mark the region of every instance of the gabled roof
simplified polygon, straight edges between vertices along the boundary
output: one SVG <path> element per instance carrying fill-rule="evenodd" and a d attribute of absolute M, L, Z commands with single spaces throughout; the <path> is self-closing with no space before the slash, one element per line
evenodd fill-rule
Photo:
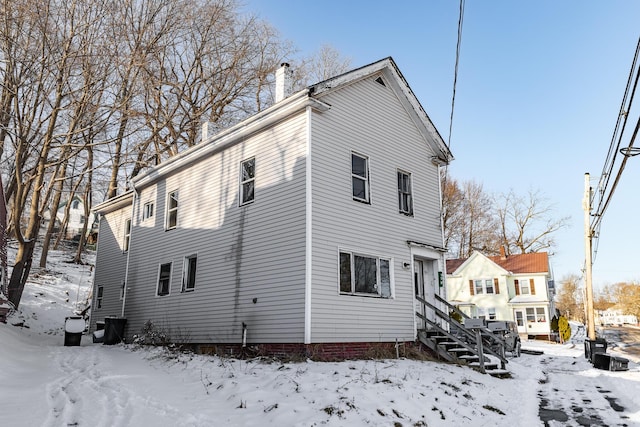
<path fill-rule="evenodd" d="M 505 270 L 513 274 L 540 273 L 549 273 L 548 253 L 544 252 L 538 253 L 534 253 L 518 254 L 506 256 L 487 256 L 486 258 Z M 476 252 L 470 257 L 466 258 L 446 260 L 446 268 L 447 274 L 452 274 L 475 255 L 480 253 Z"/>
<path fill-rule="evenodd" d="M 431 162 L 441 165 L 447 164 L 454 159 L 452 154 L 412 91 L 391 57 L 367 65 L 310 86 L 289 96 L 281 101 L 249 118 L 168 159 L 146 172 L 132 179 L 133 188 L 139 189 L 156 181 L 162 177 L 195 161 L 243 140 L 248 136 L 276 123 L 309 106 L 320 112 L 329 110 L 332 106 L 320 100 L 325 94 L 377 74 L 383 76 L 385 83 L 392 87 L 410 117 L 422 134 L 434 153 Z"/>
<path fill-rule="evenodd" d="M 432 122 L 400 71 L 392 57 L 388 57 L 378 61 L 331 78 L 308 87 L 310 96 L 320 96 L 325 93 L 379 73 L 387 78 L 383 81 L 390 85 L 396 92 L 400 100 L 416 125 L 426 137 L 427 141 L 436 155 L 431 160 L 435 163 L 444 165 L 453 160 L 453 155 Z"/>

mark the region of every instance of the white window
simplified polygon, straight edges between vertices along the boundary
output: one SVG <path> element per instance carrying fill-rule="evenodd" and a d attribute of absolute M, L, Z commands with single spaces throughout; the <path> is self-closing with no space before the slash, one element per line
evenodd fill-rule
<path fill-rule="evenodd" d="M 167 210 L 166 229 L 168 230 L 177 228 L 178 210 L 178 191 L 173 191 L 168 193 L 167 200 L 168 198 L 167 206 Z"/>
<path fill-rule="evenodd" d="M 539 323 L 546 322 L 546 318 L 545 309 L 542 307 L 539 307 L 535 308 L 526 308 L 526 312 L 527 322 L 534 323 Z"/>
<path fill-rule="evenodd" d="M 495 292 L 493 279 L 488 279 L 486 280 L 485 281 L 485 289 L 487 294 L 494 294 Z"/>
<path fill-rule="evenodd" d="M 340 293 L 345 294 L 357 294 L 377 296 L 384 298 L 391 298 L 391 282 L 390 259 L 351 253 L 341 251 L 339 255 L 340 285 Z"/>
<path fill-rule="evenodd" d="M 123 251 L 126 252 L 129 250 L 131 234 L 131 219 L 127 219 L 125 222 L 124 239 L 123 247 Z"/>
<path fill-rule="evenodd" d="M 240 178 L 240 206 L 250 203 L 254 201 L 255 193 L 255 157 L 250 159 L 246 160 L 241 163 Z"/>
<path fill-rule="evenodd" d="M 157 295 L 160 296 L 168 295 L 170 293 L 170 289 L 171 271 L 172 263 L 160 264 L 158 278 Z"/>
<path fill-rule="evenodd" d="M 527 279 L 521 279 L 523 280 L 519 280 L 520 292 L 520 294 L 525 295 L 527 295 L 531 293 L 530 291 L 529 280 Z"/>
<path fill-rule="evenodd" d="M 362 202 L 369 203 L 370 201 L 369 181 L 368 164 L 368 158 L 354 153 L 352 153 L 352 193 L 353 199 Z"/>
<path fill-rule="evenodd" d="M 103 297 L 104 287 L 102 286 L 98 286 L 96 298 L 96 308 L 100 308 L 102 307 Z"/>
<path fill-rule="evenodd" d="M 478 279 L 474 281 L 474 291 L 476 295 L 485 294 L 494 294 L 495 292 L 494 283 L 493 279 Z"/>
<path fill-rule="evenodd" d="M 197 259 L 197 255 L 192 255 L 184 258 L 183 266 L 182 285 L 182 292 L 194 291 L 195 287 L 196 273 Z"/>
<path fill-rule="evenodd" d="M 79 201 L 77 200 L 73 200 L 72 205 L 72 209 L 79 209 Z"/>
<path fill-rule="evenodd" d="M 399 212 L 409 216 L 413 215 L 412 189 L 411 180 L 411 174 L 397 170 L 398 192 L 398 196 Z"/>
<path fill-rule="evenodd" d="M 483 280 L 475 280 L 474 283 L 475 289 L 475 293 L 476 295 L 483 294 L 484 292 L 483 284 Z"/>
<path fill-rule="evenodd" d="M 153 217 L 154 213 L 154 203 L 152 202 L 148 202 L 144 204 L 143 209 L 143 220 L 149 219 L 149 218 Z"/>
<path fill-rule="evenodd" d="M 494 308 L 488 308 L 487 311 L 487 316 L 488 320 L 496 320 L 496 309 Z"/>

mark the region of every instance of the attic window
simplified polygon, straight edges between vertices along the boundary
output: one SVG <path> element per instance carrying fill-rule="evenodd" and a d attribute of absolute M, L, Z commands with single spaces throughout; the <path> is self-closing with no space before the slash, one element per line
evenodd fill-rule
<path fill-rule="evenodd" d="M 374 80 L 381 85 L 386 87 L 386 85 L 383 79 L 381 78 L 383 77 L 379 77 Z"/>

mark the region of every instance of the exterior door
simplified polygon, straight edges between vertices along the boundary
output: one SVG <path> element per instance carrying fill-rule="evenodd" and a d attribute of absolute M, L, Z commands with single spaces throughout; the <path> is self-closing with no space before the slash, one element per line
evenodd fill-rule
<path fill-rule="evenodd" d="M 416 297 L 419 297 L 425 300 L 424 277 L 424 273 L 423 262 L 419 260 L 414 260 L 414 289 Z M 415 311 L 423 315 L 426 315 L 425 306 L 416 298 L 415 301 Z M 425 329 L 425 321 L 420 317 L 416 315 L 416 322 L 418 329 Z"/>
<path fill-rule="evenodd" d="M 414 287 L 415 295 L 425 300 L 434 306 L 438 306 L 435 300 L 436 284 L 435 261 L 424 259 L 414 259 Z M 425 306 L 416 299 L 416 312 L 420 313 L 426 317 L 431 321 L 436 321 L 435 313 L 433 309 Z M 418 328 L 425 328 L 425 322 L 422 318 L 417 319 Z"/>
<path fill-rule="evenodd" d="M 514 309 L 514 314 L 515 320 L 518 330 L 519 333 L 527 333 L 527 331 L 525 319 L 525 314 L 523 310 L 517 309 L 515 311 Z"/>

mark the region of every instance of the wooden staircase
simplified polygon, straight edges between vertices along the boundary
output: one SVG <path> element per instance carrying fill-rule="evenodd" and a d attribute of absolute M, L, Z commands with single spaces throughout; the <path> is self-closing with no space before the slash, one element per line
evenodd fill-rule
<path fill-rule="evenodd" d="M 458 314 L 462 320 L 469 317 L 436 294 L 436 302 L 449 309 L 447 313 L 420 297 L 415 297 L 424 307 L 424 313 L 433 314 L 432 316 L 426 316 L 422 313 L 416 311 L 416 316 L 424 321 L 425 329 L 418 329 L 418 340 L 442 360 L 468 366 L 480 372 L 489 374 L 498 377 L 510 377 L 510 372 L 505 368 L 508 361 L 505 357 L 505 344 L 502 338 L 494 334 L 486 328 L 479 328 L 469 329 L 448 314 L 453 312 Z"/>

